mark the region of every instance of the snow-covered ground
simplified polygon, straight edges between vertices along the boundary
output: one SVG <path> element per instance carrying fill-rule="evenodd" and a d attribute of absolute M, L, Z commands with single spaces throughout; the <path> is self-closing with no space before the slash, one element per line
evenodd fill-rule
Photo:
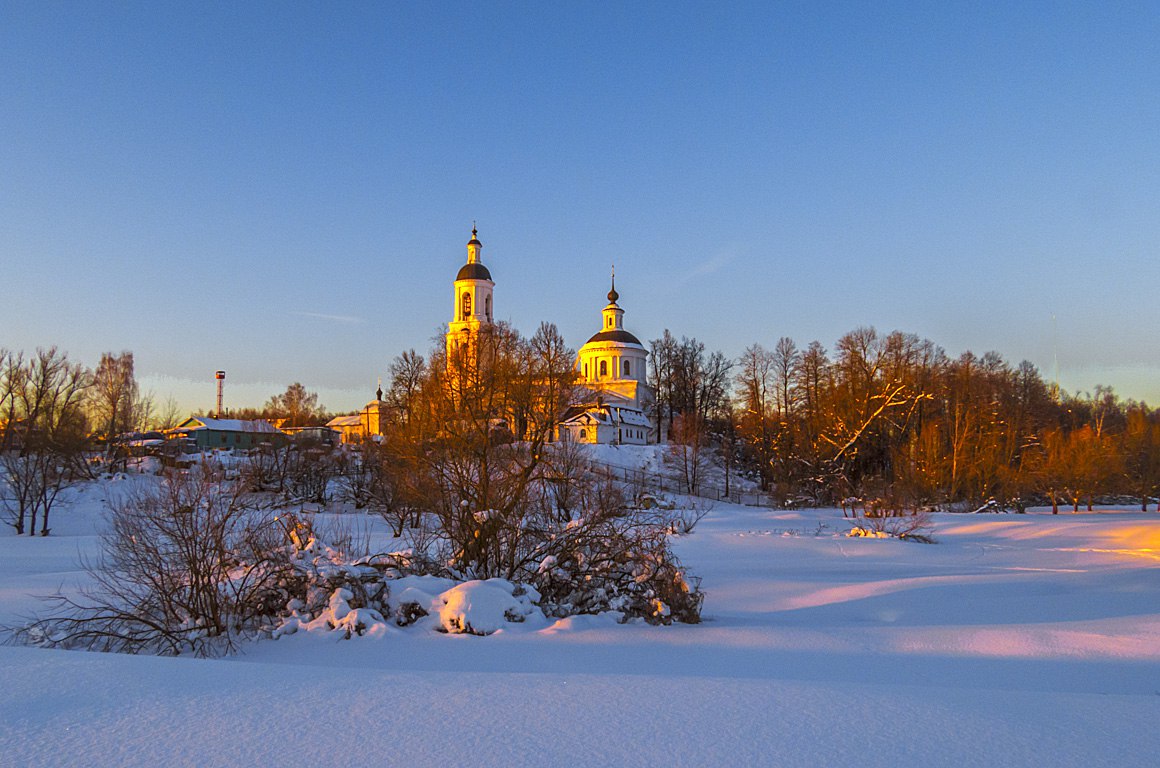
<path fill-rule="evenodd" d="M 1155 766 L 1160 744 L 1160 515 L 1105 510 L 1094 515 L 935 515 L 937 545 L 845 537 L 840 511 L 784 511 L 717 505 L 677 550 L 707 591 L 703 624 L 696 626 L 619 625 L 599 616 L 514 626 L 486 638 L 404 629 L 344 641 L 310 631 L 249 645 L 239 657 L 219 660 L 135 657 L 0 646 L 0 766 L 445 765 L 1130 766 Z M 97 551 L 101 498 L 127 479 L 89 488 L 56 515 L 51 539 L 0 536 L 0 624 L 38 609 L 34 596 L 78 582 L 77 556 Z"/>

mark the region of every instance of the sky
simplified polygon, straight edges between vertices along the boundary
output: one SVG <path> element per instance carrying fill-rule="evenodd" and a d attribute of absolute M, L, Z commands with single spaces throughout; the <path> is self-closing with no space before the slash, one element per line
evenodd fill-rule
<path fill-rule="evenodd" d="M 362 406 L 399 352 L 428 349 L 452 313 L 452 286 L 474 221 L 495 282 L 495 314 L 530 335 L 541 321 L 553 321 L 575 349 L 597 330 L 613 263 L 627 328 L 647 343 L 668 329 L 734 357 L 755 342 L 771 349 L 782 335 L 827 346 L 859 326 L 916 333 L 957 355 L 995 350 L 1014 365 L 1027 358 L 1070 392 L 1112 385 L 1120 396 L 1160 405 L 1160 45 L 1160 5 L 1153 3 L 342 3 L 63 3 L 11 0 L 0 6 L 0 346 L 21 351 L 54 345 L 92 366 L 104 351 L 132 350 L 142 387 L 191 411 L 213 407 L 216 369 L 227 370 L 226 406 L 257 406 L 299 380 L 335 412 Z"/>

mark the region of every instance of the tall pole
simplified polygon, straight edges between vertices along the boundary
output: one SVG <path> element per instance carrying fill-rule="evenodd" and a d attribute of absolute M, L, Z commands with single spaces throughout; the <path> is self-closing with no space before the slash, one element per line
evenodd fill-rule
<path fill-rule="evenodd" d="M 215 374 L 215 378 L 217 382 L 216 416 L 218 418 L 222 418 L 223 414 L 223 392 L 225 375 L 225 371 L 219 369 Z"/>

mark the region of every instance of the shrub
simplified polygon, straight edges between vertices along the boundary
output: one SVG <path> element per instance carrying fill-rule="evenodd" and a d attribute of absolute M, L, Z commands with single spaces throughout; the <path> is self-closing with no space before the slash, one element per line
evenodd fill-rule
<path fill-rule="evenodd" d="M 885 504 L 878 500 L 851 504 L 849 510 L 854 524 L 848 535 L 884 538 L 895 538 L 923 543 L 931 543 L 935 541 L 931 534 L 933 527 L 929 511 L 924 509 L 906 509 L 896 505 Z"/>
<path fill-rule="evenodd" d="M 96 585 L 76 599 L 59 594 L 51 598 L 57 610 L 55 616 L 35 622 L 20 632 L 30 642 L 68 648 L 136 653 L 211 655 L 231 649 L 237 639 L 262 630 L 262 619 L 284 602 L 282 585 L 288 570 L 285 557 L 280 556 L 279 535 L 267 513 L 249 503 L 237 484 L 220 480 L 207 470 L 167 475 L 160 486 L 135 491 L 109 504 L 109 529 L 103 536 L 103 550 L 97 561 L 85 564 Z"/>

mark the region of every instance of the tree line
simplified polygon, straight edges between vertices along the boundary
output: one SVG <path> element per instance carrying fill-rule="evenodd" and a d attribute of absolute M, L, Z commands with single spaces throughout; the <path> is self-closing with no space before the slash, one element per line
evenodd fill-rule
<path fill-rule="evenodd" d="M 1035 366 L 1025 360 L 1014 367 L 994 351 L 980 357 L 968 351 L 954 359 L 929 340 L 898 331 L 885 335 L 865 326 L 843 335 L 829 352 L 817 340 L 802 348 L 785 336 L 770 350 L 754 343 L 735 361 L 707 351 L 696 339 L 676 339 L 668 332 L 650 343 L 650 380 L 656 395 L 652 414 L 675 445 L 708 445 L 783 503 L 836 504 L 848 498 L 871 498 L 903 508 L 1000 506 L 1019 509 L 1033 503 L 1090 507 L 1100 496 L 1131 495 L 1146 509 L 1160 482 L 1160 412 L 1142 403 L 1121 400 L 1110 388 L 1098 387 L 1091 394 L 1067 394 L 1046 383 Z"/>
<path fill-rule="evenodd" d="M 75 479 L 92 475 L 93 467 L 86 459 L 86 452 L 98 443 L 110 448 L 116 435 L 172 425 L 176 422 L 177 404 L 171 399 L 159 405 L 151 395 L 141 392 L 135 378 L 132 352 L 104 353 L 95 368 L 90 369 L 53 346 L 30 354 L 0 348 L 0 470 L 2 474 L 0 510 L 17 532 L 49 534 L 48 516 L 58 496 Z"/>

